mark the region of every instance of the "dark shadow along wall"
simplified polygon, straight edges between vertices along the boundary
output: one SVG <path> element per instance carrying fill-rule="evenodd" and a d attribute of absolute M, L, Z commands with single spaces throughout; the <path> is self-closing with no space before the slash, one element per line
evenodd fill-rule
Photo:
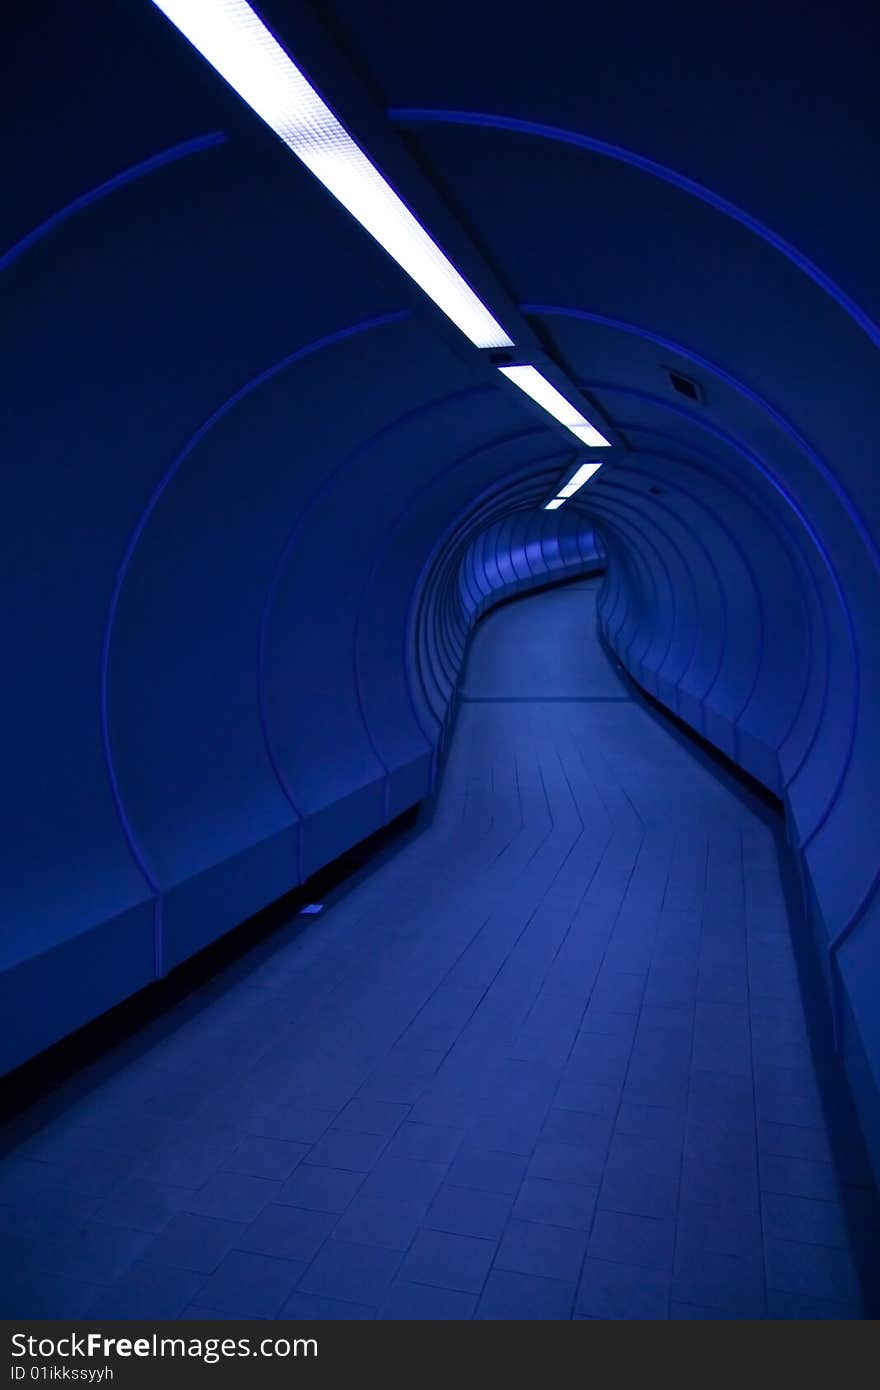
<path fill-rule="evenodd" d="M 599 403 L 629 445 L 568 510 L 546 517 L 536 510 L 572 462 L 565 441 L 476 365 L 382 254 L 236 100 L 147 2 L 128 1 L 15 15 L 3 123 L 8 193 L 0 248 L 5 374 L 3 553 L 9 674 L 5 687 L 3 1061 L 9 1067 L 167 970 L 429 792 L 470 625 L 493 598 L 608 562 L 600 619 L 609 644 L 644 686 L 783 800 L 863 1122 L 876 1146 L 880 971 L 874 783 L 880 755 L 877 518 L 878 354 L 877 189 L 869 173 L 877 142 L 876 15 L 869 6 L 656 6 L 634 0 L 607 13 L 551 5 L 542 24 L 506 5 L 419 7 L 336 0 L 315 12 L 386 114 L 388 148 L 406 144 L 554 354 Z M 295 54 L 298 23 L 289 6 L 263 9 Z M 671 389 L 669 367 L 697 381 L 696 402 Z"/>

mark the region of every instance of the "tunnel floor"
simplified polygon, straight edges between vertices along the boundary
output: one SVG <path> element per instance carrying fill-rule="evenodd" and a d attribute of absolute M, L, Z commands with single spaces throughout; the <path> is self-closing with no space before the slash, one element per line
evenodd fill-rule
<path fill-rule="evenodd" d="M 838 1091 L 835 1065 L 810 1032 L 781 869 L 779 817 L 648 707 L 601 648 L 595 634 L 595 582 L 579 582 L 500 608 L 476 630 L 440 795 L 416 834 L 316 917 L 298 919 L 184 1002 L 35 1105 L 8 1129 L 0 1174 L 3 1311 L 6 1316 L 393 1318 L 860 1318 L 873 1306 L 864 1257 L 878 1230 L 870 1174 Z"/>

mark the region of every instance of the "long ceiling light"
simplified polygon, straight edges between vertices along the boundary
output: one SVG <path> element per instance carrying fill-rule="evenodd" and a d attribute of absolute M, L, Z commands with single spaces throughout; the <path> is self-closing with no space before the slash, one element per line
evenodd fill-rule
<path fill-rule="evenodd" d="M 152 0 L 155 4 L 244 100 L 478 349 L 514 346 L 511 339 L 346 130 L 245 0 Z"/>
<path fill-rule="evenodd" d="M 561 507 L 567 500 L 584 486 L 589 480 L 602 466 L 601 461 L 581 465 L 553 499 L 545 505 L 544 509 L 553 511 Z"/>
<path fill-rule="evenodd" d="M 533 366 L 527 365 L 499 366 L 499 371 L 560 423 L 570 430 L 583 443 L 591 447 L 610 447 L 610 443 L 551 383 Z"/>
<path fill-rule="evenodd" d="M 557 495 L 563 499 L 567 499 L 579 490 L 602 466 L 601 462 L 582 464 L 566 485 L 560 489 Z"/>

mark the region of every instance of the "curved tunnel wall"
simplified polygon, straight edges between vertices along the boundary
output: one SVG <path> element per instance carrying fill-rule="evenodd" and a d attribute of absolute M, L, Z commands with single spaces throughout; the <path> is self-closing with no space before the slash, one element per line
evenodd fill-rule
<path fill-rule="evenodd" d="M 594 533 L 574 511 L 550 513 L 541 510 L 508 516 L 486 528 L 471 542 L 461 561 L 458 572 L 457 597 L 465 619 L 471 625 L 496 603 L 530 589 L 533 585 L 595 571 L 601 559 Z"/>
<path fill-rule="evenodd" d="M 424 567 L 424 582 L 416 589 L 410 607 L 409 642 L 420 725 L 432 747 L 435 769 L 443 753 L 458 680 L 466 654 L 468 638 L 478 619 L 497 603 L 550 583 L 598 572 L 604 568 L 604 553 L 592 526 L 573 510 L 550 512 L 522 503 L 522 510 L 510 513 L 509 487 L 491 496 L 436 546 Z M 503 518 L 486 523 L 486 517 L 503 508 Z"/>
<path fill-rule="evenodd" d="M 596 65 L 585 93 L 570 5 L 563 24 L 525 30 L 505 6 L 444 6 L 442 17 L 394 2 L 383 26 L 359 0 L 322 5 L 409 149 L 458 210 L 543 342 L 600 406 L 628 446 L 552 524 L 535 511 L 572 462 L 564 440 L 467 359 L 391 266 L 148 5 L 96 3 L 85 14 L 61 5 L 17 47 L 16 120 L 0 263 L 7 358 L 6 505 L 0 512 L 12 679 L 6 683 L 3 994 L 9 1009 L 4 1064 L 10 1066 L 144 984 L 288 888 L 429 791 L 470 626 L 489 601 L 592 561 L 593 527 L 608 558 L 600 621 L 609 644 L 644 687 L 783 799 L 865 1126 L 878 1125 L 880 953 L 874 777 L 880 757 L 878 366 L 877 192 L 863 174 L 879 128 L 870 19 L 799 12 L 797 53 L 784 14 L 750 7 L 678 28 L 640 0 L 588 18 L 590 50 L 628 56 L 625 90 L 613 61 Z M 669 368 L 697 380 L 701 399 L 687 402 L 670 387 Z M 289 13 L 265 6 L 295 49 Z M 490 71 L 478 56 L 498 41 Z"/>

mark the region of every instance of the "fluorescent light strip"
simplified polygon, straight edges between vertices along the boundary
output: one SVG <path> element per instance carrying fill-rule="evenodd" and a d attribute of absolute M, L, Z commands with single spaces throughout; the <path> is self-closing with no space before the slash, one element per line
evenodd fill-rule
<path fill-rule="evenodd" d="M 478 349 L 514 346 L 511 339 L 345 129 L 245 0 L 152 0 L 155 4 L 245 101 Z"/>
<path fill-rule="evenodd" d="M 545 505 L 544 509 L 553 511 L 562 506 L 566 500 L 579 491 L 602 466 L 601 461 L 581 465 L 572 476 L 568 483 L 563 486 L 552 500 Z"/>
<path fill-rule="evenodd" d="M 501 366 L 499 371 L 560 423 L 570 430 L 583 443 L 591 447 L 610 447 L 610 442 L 533 366 L 529 365 Z"/>
<path fill-rule="evenodd" d="M 559 490 L 558 496 L 563 499 L 568 498 L 577 492 L 602 466 L 601 461 L 580 466 L 566 485 Z"/>

